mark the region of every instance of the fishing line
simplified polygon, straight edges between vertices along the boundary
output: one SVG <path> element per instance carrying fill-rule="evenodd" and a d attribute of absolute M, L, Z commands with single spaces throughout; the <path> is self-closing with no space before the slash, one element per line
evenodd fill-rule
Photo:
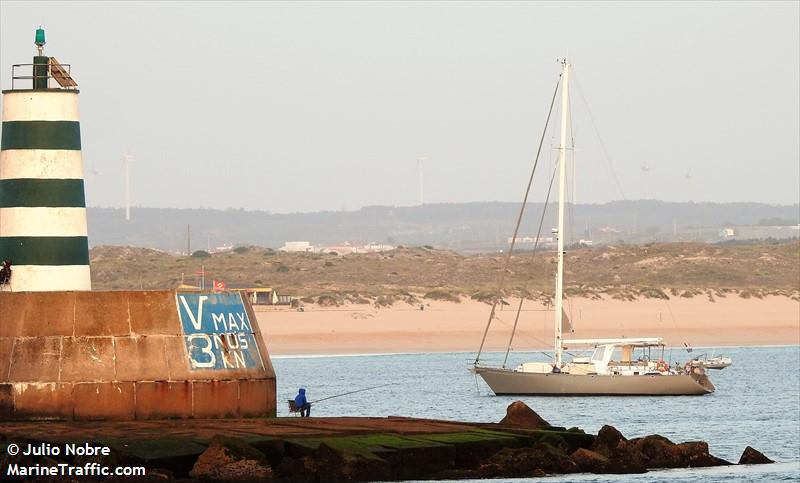
<path fill-rule="evenodd" d="M 322 401 L 353 394 L 375 389 L 392 385 L 396 385 L 398 383 L 388 383 L 382 385 L 361 389 L 327 397 L 310 402 L 309 404 L 316 404 Z"/>

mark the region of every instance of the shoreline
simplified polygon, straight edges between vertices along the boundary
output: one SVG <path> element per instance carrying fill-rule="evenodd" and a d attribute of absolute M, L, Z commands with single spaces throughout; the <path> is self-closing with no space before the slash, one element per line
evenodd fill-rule
<path fill-rule="evenodd" d="M 328 308 L 307 304 L 304 311 L 287 308 L 258 306 L 256 315 L 271 355 L 277 357 L 319 357 L 440 353 L 476 353 L 485 329 L 490 309 L 486 303 L 464 299 L 459 303 L 426 300 L 424 311 L 404 303 L 383 309 L 361 303 Z M 800 346 L 800 302 L 786 297 L 771 296 L 762 299 L 722 298 L 712 302 L 700 297 L 668 300 L 640 299 L 634 301 L 570 299 L 569 308 L 576 331 L 564 338 L 663 337 L 668 348 L 683 347 L 684 341 L 696 350 L 730 347 L 755 347 Z M 553 312 L 536 301 L 525 301 L 529 308 L 521 313 L 518 334 L 511 348 L 516 352 L 552 349 Z M 505 351 L 517 310 L 506 308 L 497 312 L 484 347 L 483 352 Z M 507 299 L 515 307 L 518 300 Z"/>
<path fill-rule="evenodd" d="M 336 353 L 308 354 L 303 353 L 291 354 L 270 354 L 271 359 L 307 359 L 357 357 L 409 356 L 419 355 L 442 354 L 476 354 L 477 351 L 435 351 L 413 352 L 406 351 L 398 352 L 364 353 Z M 709 346 L 692 346 L 693 351 L 712 349 L 759 349 L 782 348 L 800 348 L 800 344 L 766 344 L 762 345 L 731 345 Z M 516 351 L 516 353 L 523 353 L 545 351 L 549 350 L 545 347 L 523 351 Z M 678 349 L 684 350 L 683 346 L 667 346 L 665 350 Z M 484 352 L 496 353 L 501 351 L 493 350 Z"/>

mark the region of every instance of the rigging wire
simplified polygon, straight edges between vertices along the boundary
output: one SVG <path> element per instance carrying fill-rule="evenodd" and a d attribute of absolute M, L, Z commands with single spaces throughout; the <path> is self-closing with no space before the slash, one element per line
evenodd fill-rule
<path fill-rule="evenodd" d="M 577 78 L 573 72 L 573 78 L 574 84 L 583 102 L 586 107 L 589 118 L 601 148 L 601 152 L 606 163 L 606 169 L 610 174 L 623 200 L 627 200 L 627 199 L 623 191 L 612 162 L 608 154 L 605 143 L 600 135 L 595 121 L 588 103 L 583 93 Z"/>
<path fill-rule="evenodd" d="M 504 287 L 505 279 L 507 273 L 511 255 L 515 245 L 519 229 L 527 202 L 536 169 L 538 165 L 540 154 L 554 106 L 561 81 L 561 75 L 559 75 L 554 91 L 546 121 L 539 144 L 531 173 L 528 182 L 508 252 L 506 254 L 505 261 L 498 285 L 498 296 L 501 296 Z M 488 333 L 490 326 L 495 315 L 498 300 L 495 296 L 483 336 L 474 364 L 478 364 Z"/>
<path fill-rule="evenodd" d="M 568 104 L 570 140 L 570 148 L 567 150 L 571 152 L 571 163 L 569 163 L 570 175 L 572 182 L 572 190 L 568 182 L 565 187 L 567 191 L 567 216 L 568 220 L 567 223 L 569 227 L 567 231 L 567 235 L 572 238 L 572 243 L 575 243 L 574 236 L 574 212 L 576 200 L 576 190 L 575 163 L 575 147 L 572 117 L 572 104 L 570 95 L 567 100 Z M 569 238 L 565 238 L 565 241 L 569 242 Z"/>
<path fill-rule="evenodd" d="M 522 334 L 518 337 L 524 338 L 527 342 L 535 342 L 546 346 L 550 344 L 550 342 L 530 334 Z M 496 320 L 501 324 L 508 328 L 512 327 L 507 323 L 498 317 Z M 549 353 L 542 351 L 538 351 L 550 358 L 553 358 L 553 355 Z M 551 312 L 550 310 L 546 312 Z"/>
<path fill-rule="evenodd" d="M 536 239 L 531 257 L 531 263 L 532 265 L 536 255 L 539 242 L 541 236 L 541 232 L 548 205 L 551 192 L 555 177 L 556 170 L 553 170 L 544 204 L 537 231 Z M 520 296 L 519 303 L 514 323 L 509 341 L 502 366 L 505 369 L 510 350 L 516 331 L 525 296 Z"/>
<path fill-rule="evenodd" d="M 566 185 L 568 198 L 567 211 L 567 223 L 569 227 L 567 234 L 572 240 L 573 245 L 575 242 L 575 218 L 574 213 L 577 200 L 576 192 L 575 161 L 576 154 L 575 143 L 575 138 L 573 130 L 571 94 L 568 98 L 569 121 L 571 152 L 572 161 L 569 166 L 571 171 L 572 185 L 572 190 L 569 189 L 569 184 Z M 564 295 L 568 303 L 567 311 L 570 321 L 570 325 L 572 326 L 573 317 L 571 300 Z"/>
<path fill-rule="evenodd" d="M 678 329 L 678 326 L 676 318 L 674 316 L 669 303 L 669 302 L 668 298 L 667 300 L 662 300 L 665 306 L 666 306 L 675 329 Z M 688 348 L 688 344 L 685 341 L 684 344 Z M 687 353 L 691 351 L 687 350 Z"/>
<path fill-rule="evenodd" d="M 546 346 L 552 343 L 528 333 L 522 331 L 518 331 L 516 337 L 517 338 L 521 338 L 530 343 L 533 342 L 539 343 Z M 507 328 L 512 328 L 512 326 L 499 317 L 496 317 L 496 321 Z M 554 357 L 553 354 L 542 351 L 537 351 L 551 359 Z M 569 355 L 574 357 L 578 355 L 572 351 L 565 350 L 564 352 Z M 555 312 L 552 310 L 536 310 L 548 314 Z M 582 353 L 592 349 L 587 349 L 579 352 Z M 549 316 L 545 315 L 546 319 Z"/>

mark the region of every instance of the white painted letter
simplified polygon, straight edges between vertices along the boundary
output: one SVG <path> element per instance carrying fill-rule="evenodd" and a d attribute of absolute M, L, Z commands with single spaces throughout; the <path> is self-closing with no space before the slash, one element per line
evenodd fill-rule
<path fill-rule="evenodd" d="M 197 317 L 193 314 L 184 296 L 180 296 L 181 301 L 183 306 L 187 313 L 194 328 L 199 331 L 201 328 L 202 323 L 203 307 L 204 301 L 208 299 L 208 296 L 200 295 L 199 298 Z"/>

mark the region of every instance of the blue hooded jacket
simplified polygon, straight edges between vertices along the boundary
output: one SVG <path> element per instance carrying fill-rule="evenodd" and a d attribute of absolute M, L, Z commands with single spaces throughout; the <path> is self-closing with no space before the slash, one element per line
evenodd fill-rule
<path fill-rule="evenodd" d="M 298 395 L 294 399 L 296 407 L 300 408 L 307 404 L 307 401 L 305 393 L 306 390 L 304 388 L 300 388 L 299 391 Z"/>

